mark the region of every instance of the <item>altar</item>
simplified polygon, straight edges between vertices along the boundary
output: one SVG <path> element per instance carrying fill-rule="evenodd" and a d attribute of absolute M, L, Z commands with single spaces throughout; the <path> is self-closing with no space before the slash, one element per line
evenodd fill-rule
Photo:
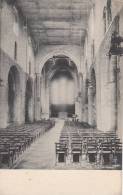
<path fill-rule="evenodd" d="M 66 112 L 59 112 L 58 114 L 58 118 L 62 119 L 66 119 L 68 117 L 68 113 Z"/>

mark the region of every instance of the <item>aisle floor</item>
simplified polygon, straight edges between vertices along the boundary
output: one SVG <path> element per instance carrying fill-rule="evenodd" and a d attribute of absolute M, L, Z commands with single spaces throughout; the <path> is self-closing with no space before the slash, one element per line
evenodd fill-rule
<path fill-rule="evenodd" d="M 16 164 L 15 168 L 18 169 L 53 169 L 55 166 L 56 159 L 55 150 L 55 142 L 58 142 L 60 135 L 62 129 L 64 125 L 64 121 L 62 120 L 58 120 L 53 128 L 51 129 L 42 136 L 34 143 L 32 144 L 30 148 L 26 150 L 17 164 Z"/>

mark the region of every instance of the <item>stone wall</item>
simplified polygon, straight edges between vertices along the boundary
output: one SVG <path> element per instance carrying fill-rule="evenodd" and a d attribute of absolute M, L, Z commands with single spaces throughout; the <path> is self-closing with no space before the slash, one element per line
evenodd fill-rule
<path fill-rule="evenodd" d="M 18 103 L 16 106 L 17 108 L 15 113 L 16 117 L 15 122 L 19 124 L 21 124 L 25 122 L 25 99 L 26 87 L 26 83 L 29 77 L 33 80 L 32 85 L 32 100 L 30 112 L 30 120 L 33 121 L 34 117 L 33 109 L 34 105 L 34 84 L 33 86 L 35 75 L 35 58 L 31 40 L 30 36 L 28 32 L 28 28 L 25 29 L 24 24 L 24 18 L 20 17 L 18 10 L 10 5 L 7 4 L 6 1 L 2 1 L 2 3 L 0 9 L 0 28 L 0 77 L 1 81 L 0 90 L 0 127 L 5 127 L 9 125 L 9 121 L 8 117 L 9 113 L 8 106 L 8 78 L 9 72 L 11 68 L 13 66 L 17 68 L 20 82 L 19 84 L 18 95 Z M 16 59 L 15 56 L 15 42 L 17 48 L 16 55 Z M 29 66 L 30 63 L 30 68 Z"/>
<path fill-rule="evenodd" d="M 121 138 L 123 125 L 122 122 L 123 114 L 123 110 L 122 89 L 121 82 L 123 82 L 122 65 L 121 66 L 123 59 L 119 55 L 119 57 L 112 55 L 111 58 L 108 56 L 109 48 L 110 50 L 111 38 L 112 33 L 115 29 L 115 18 L 107 32 L 99 50 L 96 59 L 96 65 L 97 75 L 96 73 L 97 79 L 97 108 L 97 124 L 98 128 L 104 130 L 104 131 L 111 130 L 116 130 Z M 119 15 L 120 17 L 119 26 L 122 26 L 122 11 Z M 123 36 L 122 32 L 120 30 L 119 35 Z M 119 96 L 120 93 L 120 98 Z"/>
<path fill-rule="evenodd" d="M 122 79 L 122 57 L 111 56 L 109 59 L 109 51 L 111 43 L 111 36 L 113 31 L 115 30 L 116 24 L 115 20 L 117 15 L 121 16 L 120 17 L 119 24 L 120 35 L 123 36 L 123 31 L 122 27 L 123 19 L 122 6 L 121 2 L 116 1 L 112 0 L 112 21 L 108 25 L 105 34 L 104 32 L 103 9 L 107 2 L 106 0 L 99 1 L 95 0 L 95 4 L 92 8 L 88 22 L 88 27 L 87 36 L 85 40 L 84 51 L 84 75 L 83 73 L 84 79 L 84 90 L 88 95 L 86 99 L 88 103 L 84 105 L 84 116 L 83 120 L 90 123 L 92 122 L 91 118 L 93 110 L 90 106 L 91 104 L 91 100 L 90 85 L 91 81 L 89 76 L 92 68 L 93 67 L 95 71 L 96 77 L 96 116 L 97 128 L 104 131 L 113 130 L 117 130 L 119 136 L 121 137 L 123 125 L 122 120 L 123 116 L 123 112 L 122 89 L 121 83 L 123 82 Z M 114 74 L 114 69 L 118 68 L 117 77 L 117 82 Z M 94 43 L 94 57 L 92 54 L 92 47 Z M 87 79 L 89 82 L 87 89 L 86 83 Z M 118 95 L 116 96 L 117 93 L 121 94 L 118 100 Z"/>
<path fill-rule="evenodd" d="M 1 14 L 0 20 L 1 32 L 1 41 L 0 46 L 5 53 L 18 64 L 20 65 L 24 72 L 29 73 L 29 61 L 31 65 L 31 76 L 34 77 L 35 69 L 35 58 L 33 49 L 32 44 L 31 37 L 29 33 L 28 26 L 26 29 L 25 22 L 25 18 L 22 18 L 19 13 L 17 9 L 13 6 L 7 4 L 5 0 L 2 3 L 0 12 Z M 15 60 L 14 57 L 15 43 L 16 41 L 17 49 L 17 57 Z"/>

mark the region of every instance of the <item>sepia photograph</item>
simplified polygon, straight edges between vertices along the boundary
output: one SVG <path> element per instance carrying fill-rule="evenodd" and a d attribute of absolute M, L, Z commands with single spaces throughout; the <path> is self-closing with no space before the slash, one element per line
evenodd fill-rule
<path fill-rule="evenodd" d="M 58 170 L 122 170 L 122 143 L 123 121 L 123 0 L 0 0 L 0 169 L 12 170 L 23 169 Z M 122 195 L 119 193 L 113 194 L 109 193 L 111 195 Z"/>

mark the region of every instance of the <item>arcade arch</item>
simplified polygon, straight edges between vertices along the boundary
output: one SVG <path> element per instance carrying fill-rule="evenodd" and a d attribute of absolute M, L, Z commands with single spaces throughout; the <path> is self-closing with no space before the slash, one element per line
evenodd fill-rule
<path fill-rule="evenodd" d="M 19 114 L 19 107 L 20 101 L 18 100 L 20 100 L 19 96 L 20 90 L 20 77 L 19 72 L 16 66 L 12 66 L 9 71 L 8 76 L 8 123 L 11 123 L 9 124 L 16 122 L 18 122 Z"/>

